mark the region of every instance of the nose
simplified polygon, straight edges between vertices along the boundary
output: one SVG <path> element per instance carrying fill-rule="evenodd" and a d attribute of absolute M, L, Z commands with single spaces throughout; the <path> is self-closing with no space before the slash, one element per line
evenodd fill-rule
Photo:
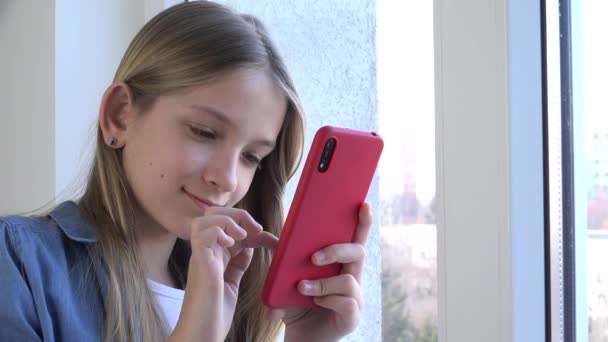
<path fill-rule="evenodd" d="M 203 171 L 202 179 L 209 185 L 216 188 L 220 192 L 235 192 L 237 184 L 238 153 L 229 152 L 229 153 L 218 151 L 213 157 L 209 159 Z"/>

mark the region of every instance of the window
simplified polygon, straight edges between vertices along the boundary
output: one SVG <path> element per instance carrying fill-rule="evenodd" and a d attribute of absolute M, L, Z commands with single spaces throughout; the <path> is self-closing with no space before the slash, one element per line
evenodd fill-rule
<path fill-rule="evenodd" d="M 582 289 L 577 291 L 577 304 L 580 297 L 583 314 L 582 322 L 576 326 L 584 329 L 588 326 L 589 341 L 604 341 L 608 340 L 608 249 L 608 118 L 605 83 L 608 78 L 608 49 L 605 43 L 608 24 L 604 18 L 608 10 L 608 4 L 604 1 L 591 1 L 571 0 L 572 49 L 572 64 L 574 103 L 574 149 L 575 193 L 581 193 L 576 198 L 583 202 L 576 206 L 581 209 L 575 212 L 576 222 L 581 224 L 575 228 L 585 240 L 580 244 L 575 244 L 575 248 L 581 246 L 582 251 L 575 253 L 577 266 L 582 263 L 582 269 L 576 269 L 576 277 L 583 278 L 576 284 L 581 284 Z M 596 171 L 600 176 L 594 179 L 592 175 Z M 586 295 L 578 294 L 586 291 Z"/>
<path fill-rule="evenodd" d="M 608 341 L 608 269 L 606 265 L 608 254 L 608 118 L 606 111 L 605 81 L 608 77 L 608 51 L 604 43 L 608 27 L 604 17 L 608 10 L 608 2 L 571 0 L 567 1 L 545 1 L 546 16 L 547 114 L 549 165 L 548 163 L 550 204 L 551 266 L 551 341 Z"/>
<path fill-rule="evenodd" d="M 381 209 L 383 328 L 383 341 L 437 341 L 437 233 L 435 207 L 435 152 L 433 46 L 433 5 L 432 1 L 409 2 L 377 0 L 378 101 L 380 128 L 379 132 L 385 141 L 385 148 L 379 168 Z"/>

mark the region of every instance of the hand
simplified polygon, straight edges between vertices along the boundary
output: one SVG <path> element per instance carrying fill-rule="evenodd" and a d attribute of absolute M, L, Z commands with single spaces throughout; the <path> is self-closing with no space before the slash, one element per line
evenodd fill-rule
<path fill-rule="evenodd" d="M 360 314 L 363 308 L 363 300 L 360 285 L 364 261 L 364 246 L 368 238 L 372 222 L 371 210 L 369 204 L 364 203 L 359 210 L 359 220 L 353 243 L 339 244 L 333 245 L 315 253 L 312 257 L 312 262 L 318 265 L 325 265 L 333 263 L 343 263 L 342 272 L 336 276 L 313 281 L 303 280 L 298 284 L 298 289 L 303 295 L 312 296 L 315 303 L 321 307 L 312 308 L 268 309 L 268 318 L 273 319 L 283 319 L 286 326 L 285 333 L 285 341 L 336 341 L 354 330 L 358 324 Z M 322 260 L 318 257 L 322 255 L 326 257 Z"/>
<path fill-rule="evenodd" d="M 240 282 L 251 261 L 254 247 L 275 247 L 278 239 L 266 231 L 244 210 L 232 208 L 208 207 L 204 216 L 194 219 L 191 225 L 191 255 L 183 305 L 175 330 L 170 336 L 170 340 L 183 341 L 224 341 L 230 329 L 237 301 Z"/>

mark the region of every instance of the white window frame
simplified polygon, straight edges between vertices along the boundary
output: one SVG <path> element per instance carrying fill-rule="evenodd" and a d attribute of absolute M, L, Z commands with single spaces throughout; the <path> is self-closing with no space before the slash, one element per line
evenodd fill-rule
<path fill-rule="evenodd" d="M 545 341 L 545 294 L 543 184 L 541 25 L 539 3 L 527 0 L 435 0 L 436 139 L 438 224 L 439 341 Z"/>

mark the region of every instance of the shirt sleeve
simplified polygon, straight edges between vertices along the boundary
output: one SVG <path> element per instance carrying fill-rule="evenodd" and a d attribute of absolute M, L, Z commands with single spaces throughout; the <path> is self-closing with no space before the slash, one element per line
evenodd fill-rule
<path fill-rule="evenodd" d="M 21 242 L 17 230 L 4 220 L 0 219 L 0 337 L 0 341 L 42 341 L 40 325 L 35 308 L 34 302 L 27 279 L 23 271 L 23 261 L 20 255 Z"/>

